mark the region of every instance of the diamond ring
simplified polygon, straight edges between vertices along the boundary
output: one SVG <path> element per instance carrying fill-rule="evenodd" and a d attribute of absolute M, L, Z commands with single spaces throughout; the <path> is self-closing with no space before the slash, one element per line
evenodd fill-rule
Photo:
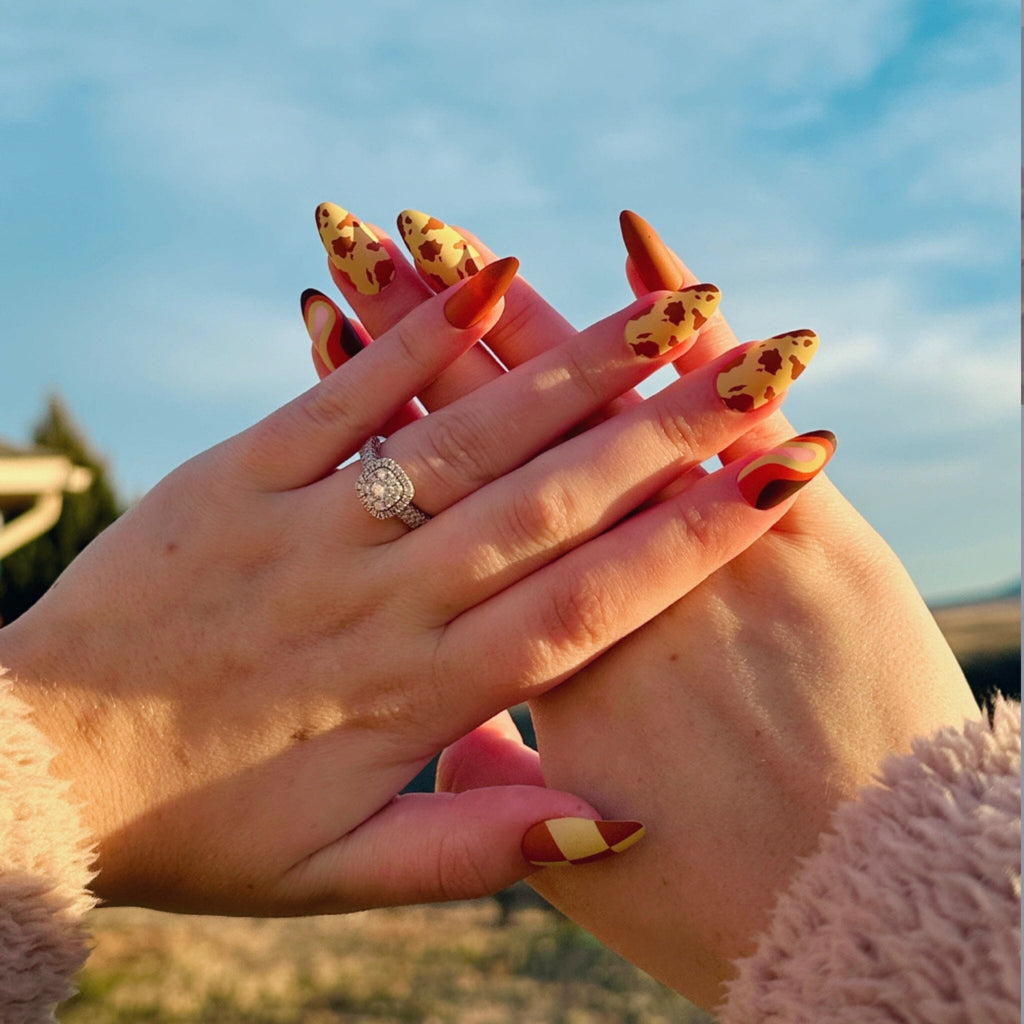
<path fill-rule="evenodd" d="M 373 436 L 365 443 L 359 454 L 363 469 L 356 483 L 356 489 L 363 507 L 373 516 L 380 519 L 397 517 L 412 530 L 431 520 L 431 516 L 413 504 L 414 490 L 412 482 L 398 463 L 380 454 L 383 437 Z"/>

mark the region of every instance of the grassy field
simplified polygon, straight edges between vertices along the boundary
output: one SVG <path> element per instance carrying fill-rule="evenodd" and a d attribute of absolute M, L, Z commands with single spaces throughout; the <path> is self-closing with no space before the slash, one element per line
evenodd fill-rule
<path fill-rule="evenodd" d="M 341 917 L 267 921 L 215 918 L 183 918 L 130 908 L 95 912 L 97 946 L 82 977 L 81 994 L 59 1014 L 63 1024 L 124 1024 L 147 1021 L 234 1024 L 330 1024 L 357 1022 L 392 1024 L 710 1024 L 711 1019 L 610 952 L 555 912 L 538 908 L 518 909 L 503 926 L 497 900 L 484 900 L 458 904 L 382 910 Z"/>
<path fill-rule="evenodd" d="M 81 994 L 60 1013 L 62 1024 L 133 1024 L 151 1021 L 198 1024 L 451 1024 L 713 1024 L 711 1018 L 610 952 L 556 912 L 535 905 L 514 911 L 506 922 L 497 899 L 450 905 L 376 911 L 339 918 L 263 921 L 215 918 L 186 918 L 140 910 L 101 910 L 94 914 L 96 948 L 81 979 Z M 1017 599 L 938 609 L 935 616 L 980 694 L 990 685 L 1019 692 L 1020 607 Z"/>

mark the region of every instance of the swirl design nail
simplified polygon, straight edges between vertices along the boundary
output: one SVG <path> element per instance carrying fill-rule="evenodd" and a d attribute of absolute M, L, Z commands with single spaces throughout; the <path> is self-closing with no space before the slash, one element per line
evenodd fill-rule
<path fill-rule="evenodd" d="M 316 209 L 316 223 L 323 244 L 332 265 L 353 288 L 365 295 L 378 294 L 394 279 L 395 268 L 393 261 L 376 234 L 362 222 L 347 211 L 333 203 L 321 203 Z"/>
<path fill-rule="evenodd" d="M 398 215 L 397 225 L 403 239 L 417 265 L 439 292 L 476 273 L 484 266 L 484 261 L 477 250 L 459 233 L 445 223 L 427 214 L 413 210 L 404 210 Z"/>
<path fill-rule="evenodd" d="M 742 497 L 752 507 L 763 510 L 772 508 L 790 497 L 818 475 L 834 454 L 837 442 L 834 434 L 825 429 L 800 435 L 756 458 L 743 468 L 737 476 L 737 482 Z"/>
<path fill-rule="evenodd" d="M 522 850 L 525 857 L 533 866 L 544 867 L 590 863 L 624 852 L 638 842 L 646 832 L 642 823 L 634 821 L 608 821 L 569 817 L 540 821 L 527 831 L 522 842 Z"/>
<path fill-rule="evenodd" d="M 331 299 L 316 289 L 306 289 L 301 296 L 300 301 L 304 323 L 313 345 L 313 350 L 327 369 L 332 371 L 363 350 L 364 343 L 348 319 Z"/>
<path fill-rule="evenodd" d="M 717 308 L 721 297 L 719 289 L 713 284 L 697 284 L 661 297 L 654 304 L 632 316 L 626 323 L 625 338 L 627 345 L 635 355 L 650 359 L 659 357 L 693 336 Z"/>
<path fill-rule="evenodd" d="M 747 347 L 719 373 L 716 383 L 718 393 L 727 407 L 736 411 L 745 412 L 759 408 L 786 391 L 805 369 L 818 350 L 820 340 L 812 330 L 798 330 L 775 336 Z"/>

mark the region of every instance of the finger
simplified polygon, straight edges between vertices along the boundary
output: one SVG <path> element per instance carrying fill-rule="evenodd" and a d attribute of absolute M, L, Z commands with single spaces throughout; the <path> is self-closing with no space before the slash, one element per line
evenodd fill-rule
<path fill-rule="evenodd" d="M 306 289 L 300 298 L 303 320 L 312 343 L 311 355 L 319 380 L 324 378 L 362 351 L 371 339 L 361 324 L 345 316 L 341 309 L 327 296 L 315 289 Z M 414 402 L 407 402 L 382 428 L 384 435 L 390 435 L 424 415 Z"/>
<path fill-rule="evenodd" d="M 498 786 L 521 785 L 543 787 L 545 783 L 538 752 L 526 745 L 510 713 L 506 709 L 447 747 L 439 758 L 436 774 L 436 789 L 441 792 L 461 792 L 465 790 Z"/>
<path fill-rule="evenodd" d="M 474 236 L 460 228 L 454 227 L 428 214 L 413 210 L 404 210 L 398 217 L 399 231 L 423 278 L 433 289 L 440 290 L 450 286 L 495 258 L 493 253 Z M 507 292 L 505 314 L 486 336 L 486 344 L 499 358 L 505 367 L 516 367 L 575 336 L 575 328 L 539 295 L 520 275 Z M 615 414 L 639 400 L 639 396 L 627 391 L 622 397 L 612 397 L 601 418 Z"/>
<path fill-rule="evenodd" d="M 802 331 L 741 347 L 679 380 L 638 406 L 536 457 L 528 465 L 481 488 L 435 520 L 421 550 L 407 550 L 404 557 L 424 560 L 413 572 L 433 599 L 429 604 L 449 615 L 467 610 L 631 514 L 684 471 L 700 465 L 775 409 L 792 380 L 789 356 L 799 352 L 807 363 L 818 347 L 814 332 Z M 446 552 L 445 573 L 439 573 L 429 565 L 436 551 Z M 778 366 L 778 374 L 765 373 L 765 366 Z"/>
<path fill-rule="evenodd" d="M 549 833 L 567 831 L 576 845 L 574 860 L 595 859 L 624 851 L 642 836 L 642 825 L 631 822 L 598 822 L 599 813 L 582 799 L 563 792 L 528 786 L 509 786 L 468 790 L 461 793 L 407 794 L 398 797 L 357 829 L 292 869 L 284 881 L 292 902 L 301 905 L 304 913 L 335 913 L 373 907 L 477 898 L 495 893 L 536 870 L 524 853 L 524 840 L 537 836 L 540 822 Z M 603 829 L 613 841 L 602 838 L 597 829 Z M 539 854 L 544 848 L 533 838 L 533 844 Z"/>
<path fill-rule="evenodd" d="M 685 492 L 623 522 L 454 620 L 444 632 L 440 648 L 441 666 L 456 666 L 481 636 L 503 635 L 505 642 L 493 648 L 485 678 L 475 677 L 472 693 L 463 695 L 467 703 L 482 702 L 466 713 L 486 714 L 488 695 L 492 706 L 513 704 L 552 687 L 614 643 L 660 613 L 749 546 L 790 509 L 800 489 L 819 475 L 835 450 L 835 437 L 825 430 L 796 437 L 766 452 L 739 460 L 701 479 Z"/>
<path fill-rule="evenodd" d="M 628 255 L 627 276 L 632 286 L 647 291 L 663 288 L 677 288 L 699 280 L 678 256 L 668 247 L 649 223 L 634 212 L 627 210 L 620 213 L 620 227 Z M 736 337 L 720 310 L 710 320 L 689 352 L 674 364 L 678 373 L 685 374 L 707 361 L 737 346 Z M 781 411 L 761 422 L 720 453 L 723 463 L 778 442 L 793 433 L 793 428 Z"/>
<path fill-rule="evenodd" d="M 239 453 L 240 464 L 256 486 L 271 489 L 288 489 L 306 485 L 327 475 L 352 454 L 459 355 L 466 351 L 501 314 L 503 295 L 519 263 L 512 257 L 497 263 L 450 295 L 438 296 L 416 307 L 407 317 L 337 371 L 230 442 Z"/>
<path fill-rule="evenodd" d="M 412 482 L 418 508 L 435 516 L 467 495 L 532 458 L 583 419 L 591 415 L 685 349 L 699 327 L 718 305 L 719 293 L 713 285 L 699 285 L 692 289 L 648 296 L 514 370 L 386 441 L 385 454 L 399 463 Z"/>
<path fill-rule="evenodd" d="M 335 282 L 373 337 L 378 337 L 392 327 L 433 294 L 415 268 L 402 256 L 398 247 L 380 228 L 362 221 L 350 212 L 332 203 L 321 203 L 316 209 L 316 221 L 321 240 L 327 254 L 329 270 Z M 473 346 L 424 389 L 419 397 L 428 409 L 437 408 L 501 374 L 501 367 L 483 346 Z"/>

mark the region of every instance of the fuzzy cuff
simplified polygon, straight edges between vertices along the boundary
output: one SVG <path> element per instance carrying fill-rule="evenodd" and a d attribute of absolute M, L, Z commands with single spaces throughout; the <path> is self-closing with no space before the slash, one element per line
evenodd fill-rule
<path fill-rule="evenodd" d="M 792 884 L 777 904 L 769 930 L 761 938 L 755 955 L 741 961 L 719 1016 L 727 1024 L 1020 1024 L 1020 725 L 1020 704 L 998 703 L 991 722 L 977 722 L 914 742 L 912 754 L 887 758 L 877 784 L 864 789 L 857 800 L 839 806 L 818 851 L 802 864 Z"/>
<path fill-rule="evenodd" d="M 48 773 L 54 751 L 30 721 L 28 708 L 13 695 L 11 685 L 0 667 L 0 1019 L 7 1024 L 36 1024 L 52 1020 L 55 1005 L 73 994 L 73 977 L 88 956 L 88 938 L 83 919 L 95 902 L 86 889 L 92 876 L 89 867 L 92 857 L 77 810 L 68 800 L 67 785 Z"/>

